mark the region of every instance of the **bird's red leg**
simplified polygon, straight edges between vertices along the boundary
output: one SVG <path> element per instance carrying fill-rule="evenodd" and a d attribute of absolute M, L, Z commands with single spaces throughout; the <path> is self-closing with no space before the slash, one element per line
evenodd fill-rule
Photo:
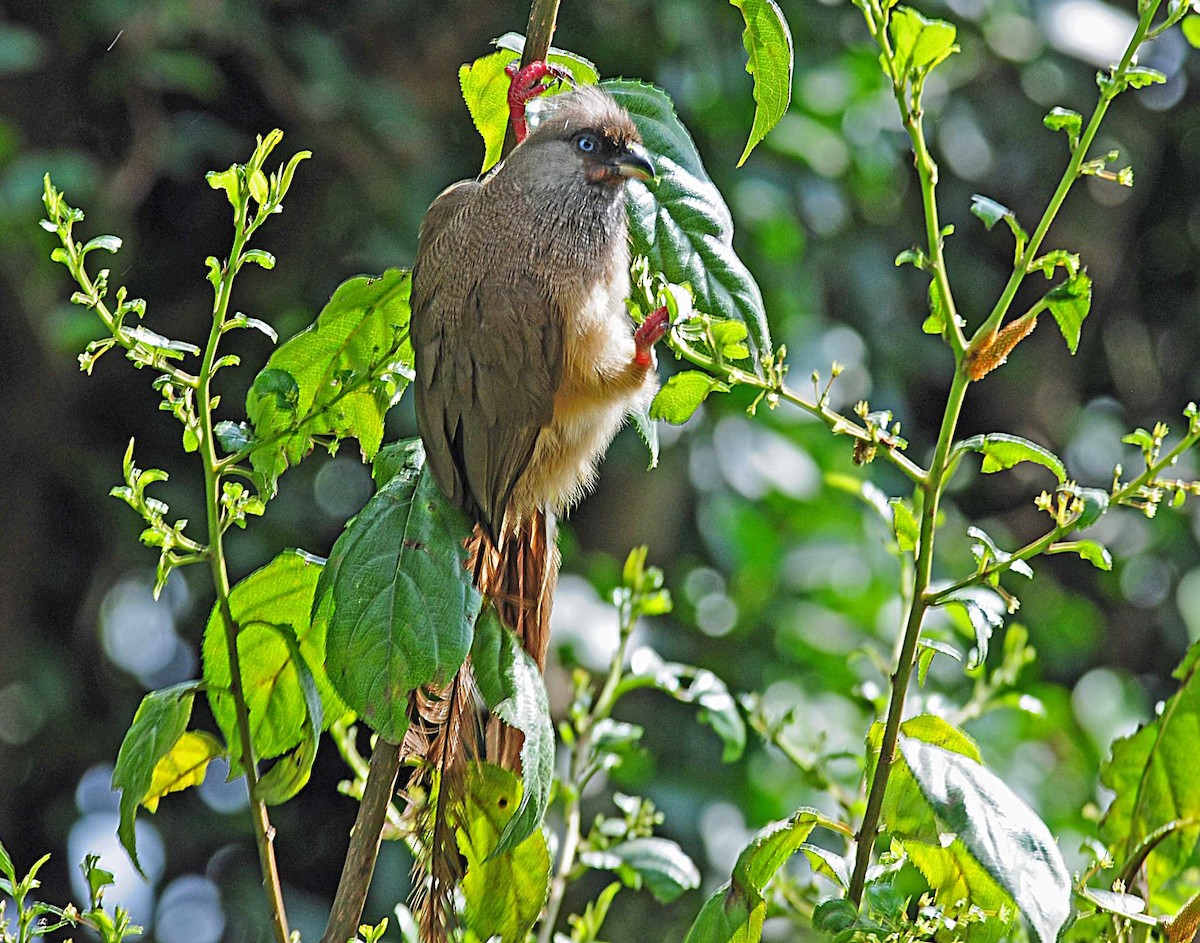
<path fill-rule="evenodd" d="M 516 61 L 506 66 L 505 71 L 511 80 L 507 98 L 510 116 L 517 142 L 522 142 L 528 133 L 525 109 L 527 103 L 548 89 L 554 81 L 574 81 L 570 71 L 565 67 L 549 63 L 544 60 L 536 60 L 520 70 Z M 547 76 L 551 77 L 549 81 L 543 81 Z"/>
<path fill-rule="evenodd" d="M 653 363 L 652 349 L 656 343 L 664 337 L 670 326 L 670 317 L 666 307 L 662 306 L 650 313 L 636 330 L 634 336 L 636 350 L 634 360 L 639 366 L 648 367 Z"/>

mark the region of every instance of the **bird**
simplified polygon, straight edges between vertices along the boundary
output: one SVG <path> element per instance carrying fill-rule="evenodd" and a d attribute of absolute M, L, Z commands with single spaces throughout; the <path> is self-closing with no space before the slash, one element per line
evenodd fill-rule
<path fill-rule="evenodd" d="M 489 177 L 452 184 L 434 200 L 423 220 L 412 278 L 410 331 L 415 353 L 415 411 L 430 473 L 449 501 L 470 515 L 475 529 L 467 547 L 476 585 L 543 670 L 558 562 L 554 524 L 592 487 L 600 459 L 628 415 L 646 407 L 658 389 L 653 346 L 670 328 L 665 308 L 652 313 L 635 329 L 628 312 L 630 245 L 625 202 L 626 181 L 652 179 L 656 169 L 628 112 L 605 91 L 589 85 L 548 98 L 534 129 L 525 132 L 523 99 L 544 89 L 544 67 L 514 75 L 510 102 L 519 143 Z M 432 856 L 415 898 L 427 939 L 444 939 L 459 864 L 446 808 L 451 778 L 463 779 L 473 723 L 468 665 L 447 686 L 416 692 L 405 752 L 424 759 L 424 769 L 436 772 L 440 783 L 422 842 Z M 484 753 L 509 768 L 519 766 L 520 733 L 491 722 Z"/>

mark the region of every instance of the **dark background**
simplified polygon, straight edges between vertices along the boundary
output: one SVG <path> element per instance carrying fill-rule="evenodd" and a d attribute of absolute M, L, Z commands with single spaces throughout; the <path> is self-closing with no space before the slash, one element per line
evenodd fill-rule
<path fill-rule="evenodd" d="M 110 352 L 87 377 L 74 358 L 96 331 L 90 312 L 70 305 L 67 272 L 48 260 L 54 238 L 37 227 L 44 172 L 88 215 L 77 234 L 122 236 L 111 279 L 149 301 L 148 325 L 175 338 L 204 337 L 211 303 L 202 260 L 229 251 L 228 205 L 202 175 L 248 157 L 256 133 L 285 129 L 277 159 L 310 148 L 285 207 L 259 239 L 279 264 L 239 279 L 235 308 L 273 323 L 283 338 L 304 327 L 345 277 L 411 264 L 420 216 L 440 188 L 477 171 L 483 148 L 458 94 L 457 69 L 528 17 L 522 3 L 59 1 L 10 5 L 0 16 L 0 442 L 0 838 L 21 866 L 50 850 L 43 894 L 63 902 L 82 851 L 104 848 L 106 866 L 125 865 L 112 846 L 107 778 L 124 730 L 145 690 L 197 675 L 195 650 L 211 599 L 200 571 L 185 571 L 151 607 L 152 551 L 138 546 L 139 520 L 109 496 L 129 437 L 136 436 L 139 465 L 171 471 L 158 493 L 178 516 L 199 519 L 199 470 L 145 377 Z M 940 340 L 921 334 L 926 278 L 891 261 L 924 234 L 908 148 L 854 6 L 782 1 L 797 47 L 793 110 L 742 170 L 734 170 L 753 112 L 737 10 L 717 0 L 564 2 L 554 41 L 595 60 L 602 74 L 643 77 L 669 90 L 735 216 L 739 250 L 762 284 L 776 342 L 787 342 L 795 385 L 836 359 L 848 365 L 833 394 L 843 411 L 860 398 L 896 413 L 916 460 L 928 460 L 951 366 Z M 644 541 L 676 594 L 677 613 L 644 630 L 664 656 L 714 668 L 736 692 L 760 691 L 774 711 L 797 710 L 791 736 L 803 749 L 858 752 L 885 670 L 857 653 L 864 644 L 888 653 L 898 624 L 897 572 L 881 520 L 858 499 L 821 483 L 826 473 L 855 474 L 846 445 L 789 408 L 746 418 L 747 396 L 715 397 L 681 433 L 666 433 L 662 467 L 646 474 L 644 449 L 628 431 L 614 444 L 598 490 L 574 515 L 564 538 L 565 579 L 557 616 L 569 657 L 600 668 L 615 620 L 588 585 L 607 586 L 628 548 Z M 1138 463 L 1119 437 L 1137 425 L 1173 422 L 1197 391 L 1196 266 L 1200 246 L 1198 65 L 1176 34 L 1142 57 L 1171 76 L 1169 85 L 1123 96 L 1113 108 L 1095 152 L 1117 147 L 1137 175 L 1133 191 L 1092 180 L 1078 184 L 1045 245 L 1081 251 L 1097 290 L 1079 356 L 1070 357 L 1049 318 L 1003 370 L 971 390 L 960 432 L 1013 431 L 1049 446 L 1084 484 L 1108 485 L 1114 462 Z M 1133 511 L 1110 515 L 1100 529 L 1117 562 L 1109 575 L 1064 557 L 1042 562 L 1018 613 L 1042 656 L 1025 680 L 1047 714 L 993 714 L 970 726 L 991 764 L 1039 809 L 1075 856 L 1107 745 L 1172 690 L 1168 673 L 1200 626 L 1200 574 L 1191 506 L 1148 523 Z M 1031 231 L 1066 161 L 1065 139 L 1040 127 L 1052 105 L 1091 111 L 1096 65 L 1065 49 L 1073 36 L 1104 38 L 1089 16 L 1117 9 L 1101 4 L 959 0 L 922 8 L 959 22 L 962 52 L 940 71 L 927 92 L 929 136 L 940 165 L 943 221 L 957 227 L 946 248 L 960 310 L 977 325 L 1005 281 L 1012 243 L 1002 226 L 989 235 L 967 209 L 975 191 L 1008 204 Z M 719 742 L 683 707 L 646 693 L 617 711 L 647 727 L 646 748 L 607 787 L 650 795 L 710 883 L 721 879 L 749 830 L 821 797 L 773 750 L 754 743 L 740 764 L 721 766 Z M 217 938 L 219 892 L 228 941 L 264 937 L 255 855 L 244 816 L 215 810 L 229 791 L 171 797 L 148 823 L 167 848 L 156 876 L 161 940 Z M 322 555 L 371 490 L 352 446 L 289 471 L 266 517 L 229 541 L 235 579 L 292 545 Z M 355 807 L 334 788 L 347 771 L 326 745 L 308 790 L 273 814 L 291 915 L 307 940 L 318 937 Z M 1052 482 L 1035 468 L 987 478 L 964 472 L 948 509 L 940 576 L 970 571 L 966 524 L 978 521 L 1010 549 L 1042 531 L 1031 498 Z M 661 915 L 645 895 L 621 895 L 606 934 L 615 939 L 679 939 L 702 899 L 692 892 Z M 270 349 L 259 333 L 231 339 L 247 367 L 222 374 L 225 414 L 238 419 L 244 390 Z M 406 894 L 405 854 L 386 848 L 370 907 L 375 920 Z M 970 685 L 951 664 L 920 697 L 962 700 Z M 865 471 L 888 494 L 903 494 L 903 482 L 880 462 Z M 413 433 L 407 400 L 390 417 L 390 436 Z M 600 793 L 585 806 L 585 818 L 611 808 Z M 116 900 L 144 886 L 123 876 Z M 603 885 L 589 878 L 569 908 Z"/>

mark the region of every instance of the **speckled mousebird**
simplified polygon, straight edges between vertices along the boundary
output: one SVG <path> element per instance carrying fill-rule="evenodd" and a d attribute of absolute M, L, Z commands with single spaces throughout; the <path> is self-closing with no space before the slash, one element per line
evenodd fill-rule
<path fill-rule="evenodd" d="M 629 238 L 624 196 L 626 180 L 652 178 L 655 169 L 627 112 L 603 90 L 587 86 L 546 100 L 541 120 L 488 178 L 455 183 L 435 199 L 423 221 L 413 275 L 411 328 L 416 360 L 415 403 L 428 467 L 443 492 L 477 522 L 471 548 L 477 584 L 542 667 L 548 641 L 548 621 L 557 570 L 553 520 L 571 507 L 592 486 L 600 459 L 627 416 L 647 403 L 657 388 L 652 347 L 668 328 L 665 311 L 655 312 L 635 332 L 624 303 L 629 293 Z M 425 704 L 409 750 L 437 768 L 449 765 L 468 720 L 461 677 Z M 496 745 L 489 727 L 488 758 L 513 767 L 521 738 L 501 734 Z M 435 872 L 424 919 L 436 938 L 439 883 Z M 446 861 L 441 891 L 457 877 Z"/>

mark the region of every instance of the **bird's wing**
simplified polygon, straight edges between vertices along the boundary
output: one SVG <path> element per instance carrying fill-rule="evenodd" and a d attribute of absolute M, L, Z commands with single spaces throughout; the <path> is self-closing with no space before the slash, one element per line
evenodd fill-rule
<path fill-rule="evenodd" d="M 540 430 L 552 420 L 554 396 L 561 382 L 563 353 L 562 321 L 550 296 L 526 268 L 503 257 L 504 230 L 472 206 L 479 185 L 467 183 L 451 188 L 435 201 L 423 224 L 412 292 L 412 334 L 416 357 L 416 412 L 430 468 L 443 491 L 484 526 L 495 540 L 513 487 L 530 459 Z"/>

